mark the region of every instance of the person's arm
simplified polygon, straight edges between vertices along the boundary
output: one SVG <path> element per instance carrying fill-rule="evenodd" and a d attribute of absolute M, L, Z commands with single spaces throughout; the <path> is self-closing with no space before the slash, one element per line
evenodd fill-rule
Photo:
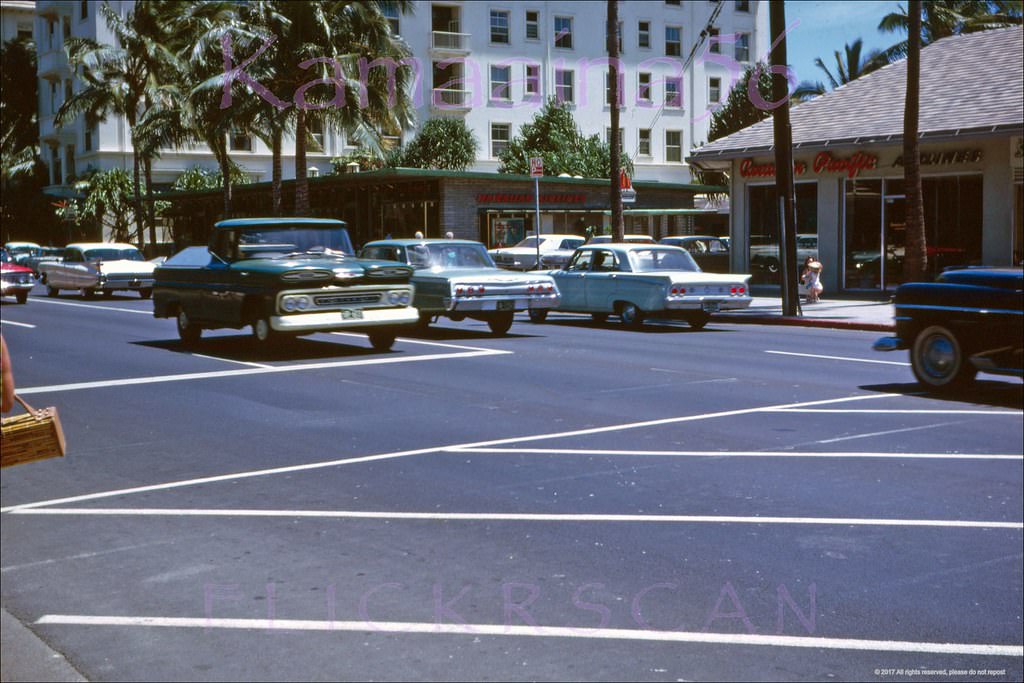
<path fill-rule="evenodd" d="M 11 363 L 6 344 L 1 335 L 0 338 L 0 371 L 2 371 L 2 401 L 0 407 L 0 412 L 7 413 L 12 409 L 14 400 L 15 387 Z"/>

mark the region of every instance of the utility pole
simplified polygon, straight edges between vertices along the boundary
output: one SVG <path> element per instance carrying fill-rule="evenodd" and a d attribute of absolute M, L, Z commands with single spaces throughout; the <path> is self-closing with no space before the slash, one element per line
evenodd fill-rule
<path fill-rule="evenodd" d="M 620 182 L 621 164 L 621 142 L 619 132 L 619 121 L 620 117 L 619 106 L 620 95 L 619 90 L 619 61 L 617 0 L 607 0 L 607 50 L 609 57 L 610 99 L 611 126 L 610 143 L 610 189 L 611 227 L 614 241 L 619 242 L 623 239 L 624 229 Z"/>
<path fill-rule="evenodd" d="M 788 82 L 784 70 L 787 65 L 787 54 L 785 34 L 785 17 L 783 0 L 770 0 L 770 30 L 774 47 L 770 53 L 773 103 L 779 103 L 773 114 L 773 130 L 774 134 L 778 223 L 783 238 L 780 247 L 781 256 L 782 296 L 783 314 L 787 316 L 797 316 L 798 302 L 796 253 L 795 196 L 793 176 L 792 139 L 789 111 Z"/>

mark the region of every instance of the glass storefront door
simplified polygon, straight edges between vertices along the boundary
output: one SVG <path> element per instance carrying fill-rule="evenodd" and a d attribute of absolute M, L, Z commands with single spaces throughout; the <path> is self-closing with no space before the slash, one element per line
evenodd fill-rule
<path fill-rule="evenodd" d="M 881 287 L 882 270 L 881 251 L 881 240 L 882 180 L 854 180 L 846 182 L 845 195 L 845 269 L 844 287 L 850 289 L 876 289 Z"/>

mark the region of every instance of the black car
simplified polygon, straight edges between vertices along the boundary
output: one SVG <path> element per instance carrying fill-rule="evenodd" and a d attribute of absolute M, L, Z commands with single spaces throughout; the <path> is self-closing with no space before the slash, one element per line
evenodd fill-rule
<path fill-rule="evenodd" d="M 730 241 L 728 237 L 696 235 L 672 236 L 662 238 L 658 243 L 681 247 L 687 250 L 698 264 L 703 272 L 724 273 L 730 273 Z"/>
<path fill-rule="evenodd" d="M 945 271 L 932 283 L 910 283 L 899 286 L 895 294 L 896 336 L 879 339 L 872 348 L 879 351 L 909 349 L 914 375 L 921 384 L 934 390 L 947 390 L 961 387 L 971 382 L 979 371 L 1010 376 L 1024 377 L 1024 270 L 1017 268 L 970 268 Z"/>

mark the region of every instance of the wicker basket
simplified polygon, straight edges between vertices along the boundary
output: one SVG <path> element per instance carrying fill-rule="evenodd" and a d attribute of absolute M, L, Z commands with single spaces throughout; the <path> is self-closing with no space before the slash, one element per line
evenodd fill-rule
<path fill-rule="evenodd" d="M 3 467 L 55 457 L 63 457 L 65 453 L 65 441 L 57 409 L 53 407 L 37 410 L 33 408 L 17 395 L 16 400 L 25 408 L 27 414 L 2 419 L 2 439 L 0 439 L 0 459 Z"/>

